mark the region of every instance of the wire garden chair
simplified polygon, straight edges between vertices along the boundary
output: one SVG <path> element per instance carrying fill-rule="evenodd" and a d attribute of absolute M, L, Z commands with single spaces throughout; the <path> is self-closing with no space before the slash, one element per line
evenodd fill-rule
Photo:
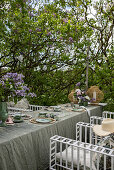
<path fill-rule="evenodd" d="M 109 115 L 112 118 L 114 114 L 113 112 L 103 112 L 103 117 L 98 117 L 94 116 L 90 117 L 90 123 L 78 122 L 76 125 L 76 140 L 74 140 L 56 135 L 50 138 L 50 170 L 59 170 L 59 169 L 63 170 L 67 169 L 68 170 L 107 170 L 113 170 L 114 168 L 114 149 L 111 149 L 103 146 L 99 146 L 99 142 L 104 138 L 94 134 L 93 129 L 94 124 L 101 124 L 101 123 L 105 117 L 106 119 Z M 108 135 L 106 138 L 105 136 L 105 141 L 109 137 Z"/>

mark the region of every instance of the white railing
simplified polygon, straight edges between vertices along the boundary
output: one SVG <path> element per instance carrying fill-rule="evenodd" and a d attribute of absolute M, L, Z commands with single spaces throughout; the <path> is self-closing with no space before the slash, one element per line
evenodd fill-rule
<path fill-rule="evenodd" d="M 114 169 L 114 150 L 99 146 L 74 140 L 58 136 L 57 135 L 50 138 L 50 170 L 55 170 L 61 167 L 62 169 L 73 170 L 76 168 L 78 170 L 85 170 L 88 168 L 91 170 L 99 170 L 101 159 L 103 159 L 103 163 L 102 168 L 105 170 L 107 170 L 107 166 L 109 169 L 109 165 L 111 169 L 112 170 Z M 110 161 L 110 165 L 109 164 L 109 162 L 107 159 L 111 160 Z"/>

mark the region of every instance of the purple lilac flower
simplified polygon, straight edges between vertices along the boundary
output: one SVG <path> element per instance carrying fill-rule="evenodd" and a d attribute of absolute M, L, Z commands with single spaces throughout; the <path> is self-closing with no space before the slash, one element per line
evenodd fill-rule
<path fill-rule="evenodd" d="M 28 96 L 32 97 L 36 97 L 36 94 L 34 93 L 29 93 Z"/>
<path fill-rule="evenodd" d="M 77 97 L 82 100 L 83 100 L 84 97 L 82 96 Z"/>
<path fill-rule="evenodd" d="M 22 9 L 20 9 L 20 13 L 22 13 Z"/>
<path fill-rule="evenodd" d="M 91 98 L 90 101 L 91 102 L 95 101 L 95 99 L 93 98 Z"/>
<path fill-rule="evenodd" d="M 7 73 L 7 74 L 3 76 L 4 81 L 5 80 L 9 78 L 12 79 L 10 78 L 15 78 L 19 75 L 16 73 Z"/>
<path fill-rule="evenodd" d="M 85 97 L 81 96 L 79 96 L 79 99 L 82 101 L 86 101 Z"/>
<path fill-rule="evenodd" d="M 47 11 L 48 10 L 44 9 L 44 12 L 47 13 Z"/>
<path fill-rule="evenodd" d="M 66 13 L 69 13 L 68 9 L 67 11 L 66 9 Z"/>
<path fill-rule="evenodd" d="M 15 83 L 16 88 L 17 87 L 23 84 L 20 82 L 16 82 L 18 83 Z"/>
<path fill-rule="evenodd" d="M 84 97 L 83 96 L 83 101 L 87 101 L 88 100 Z"/>
<path fill-rule="evenodd" d="M 30 34 L 32 31 L 32 29 L 29 29 Z"/>
<path fill-rule="evenodd" d="M 57 34 L 60 34 L 60 31 L 57 31 Z"/>
<path fill-rule="evenodd" d="M 36 31 L 41 32 L 41 29 L 40 28 L 36 28 Z"/>
<path fill-rule="evenodd" d="M 23 78 L 25 77 L 21 74 L 13 73 L 7 73 L 7 74 L 3 76 L 0 80 L 0 83 L 3 87 L 5 91 L 6 88 L 5 83 L 7 83 L 11 86 L 9 87 L 8 85 L 9 89 L 9 94 L 7 94 L 8 96 L 11 95 L 13 97 L 17 96 L 24 97 L 28 94 L 25 92 L 30 90 L 29 89 L 26 85 L 23 85 L 24 81 Z M 32 97 L 36 97 L 36 94 L 34 93 L 30 93 L 29 96 Z M 9 88 L 12 86 L 14 88 L 12 92 L 12 89 Z"/>
<path fill-rule="evenodd" d="M 63 18 L 63 22 L 65 23 L 69 23 L 68 22 L 66 18 Z"/>
<path fill-rule="evenodd" d="M 60 40 L 63 40 L 63 37 L 60 37 Z"/>
<path fill-rule="evenodd" d="M 25 91 L 29 91 L 30 89 L 26 86 L 22 86 L 22 87 Z"/>
<path fill-rule="evenodd" d="M 30 12 L 29 15 L 31 17 L 35 15 Z"/>
<path fill-rule="evenodd" d="M 8 76 L 10 79 L 12 77 L 13 73 L 8 73 L 4 76 Z"/>
<path fill-rule="evenodd" d="M 51 34 L 51 32 L 49 32 L 48 31 L 47 36 L 50 36 Z"/>
<path fill-rule="evenodd" d="M 53 16 L 56 17 L 56 15 L 57 14 L 53 13 Z"/>
<path fill-rule="evenodd" d="M 11 96 L 15 97 L 17 95 L 15 93 L 11 92 Z"/>
<path fill-rule="evenodd" d="M 17 74 L 19 75 L 16 77 L 14 77 L 14 81 L 16 82 L 20 81 L 18 82 L 24 83 L 23 78 L 25 77 L 21 74 Z"/>
<path fill-rule="evenodd" d="M 14 78 L 18 76 L 18 74 L 16 73 L 12 73 L 12 77 L 14 77 Z"/>
<path fill-rule="evenodd" d="M 81 90 L 80 89 L 76 89 L 76 92 L 77 96 L 81 95 Z"/>
<path fill-rule="evenodd" d="M 5 74 L 2 78 L 2 80 L 7 80 L 8 78 L 7 74 L 6 76 Z"/>
<path fill-rule="evenodd" d="M 79 81 L 76 85 L 76 86 L 80 86 L 81 83 Z"/>
<path fill-rule="evenodd" d="M 18 96 L 22 96 L 22 97 L 26 96 L 25 90 L 15 90 L 16 95 Z"/>
<path fill-rule="evenodd" d="M 48 47 L 52 47 L 52 45 L 51 44 L 47 44 Z"/>
<path fill-rule="evenodd" d="M 5 84 L 3 80 L 0 80 L 0 85 L 1 83 L 3 87 Z"/>
<path fill-rule="evenodd" d="M 73 38 L 71 37 L 69 37 L 69 41 L 72 42 L 73 42 Z"/>

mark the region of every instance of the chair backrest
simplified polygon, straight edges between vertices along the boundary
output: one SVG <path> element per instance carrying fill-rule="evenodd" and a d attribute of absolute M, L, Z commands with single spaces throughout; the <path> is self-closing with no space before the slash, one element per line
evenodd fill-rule
<path fill-rule="evenodd" d="M 32 110 L 20 108 L 14 107 L 8 107 L 8 112 L 22 112 L 23 113 L 32 111 Z"/>
<path fill-rule="evenodd" d="M 95 133 L 93 131 L 93 127 L 94 125 L 89 123 L 79 122 L 76 124 L 76 140 L 82 142 L 93 144 L 95 144 L 99 143 L 100 140 L 102 140 L 102 137 L 95 135 Z"/>
<path fill-rule="evenodd" d="M 33 105 L 29 105 L 29 109 L 33 111 L 35 111 L 43 109 L 44 106 Z"/>
<path fill-rule="evenodd" d="M 114 168 L 114 150 L 112 149 L 107 148 L 91 144 L 87 143 L 84 143 L 79 141 L 73 140 L 56 135 L 50 138 L 50 170 L 54 170 L 58 168 L 58 167 L 62 167 L 63 169 L 74 170 L 75 168 L 78 170 L 82 170 L 80 169 L 86 170 L 86 168 L 89 168 L 91 170 L 99 170 L 101 165 L 104 170 L 106 170 L 110 167 L 111 170 L 113 170 Z"/>
<path fill-rule="evenodd" d="M 90 119 L 90 123 L 92 126 L 96 124 L 102 125 L 101 124 L 103 120 L 103 119 L 110 118 L 114 119 L 114 112 L 105 111 L 102 113 L 102 117 L 95 116 L 91 116 Z M 96 135 L 95 135 L 93 131 L 91 129 L 91 132 L 92 140 L 91 140 L 93 144 L 97 144 L 99 141 L 103 139 L 104 138 Z"/>
<path fill-rule="evenodd" d="M 90 119 L 90 124 L 93 125 L 97 124 L 101 124 L 104 118 L 102 117 L 95 116 L 91 116 Z"/>
<path fill-rule="evenodd" d="M 91 116 L 90 119 L 90 124 L 101 124 L 103 120 L 103 119 L 107 118 L 111 118 L 114 119 L 114 112 L 105 111 L 102 113 L 102 117 L 95 116 Z"/>
<path fill-rule="evenodd" d="M 114 119 L 114 112 L 106 111 L 105 110 L 102 114 L 102 117 L 105 118 L 110 118 Z"/>
<path fill-rule="evenodd" d="M 92 132 L 93 134 L 92 129 L 92 125 L 90 123 L 78 122 L 76 125 L 76 140 L 82 142 L 88 143 L 92 143 Z"/>

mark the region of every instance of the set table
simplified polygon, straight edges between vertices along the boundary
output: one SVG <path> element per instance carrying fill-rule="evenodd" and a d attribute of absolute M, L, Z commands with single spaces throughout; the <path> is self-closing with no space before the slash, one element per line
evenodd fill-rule
<path fill-rule="evenodd" d="M 64 110 L 63 109 L 64 115 L 64 116 L 59 119 L 59 120 L 52 124 L 33 124 L 29 122 L 29 120 L 25 121 L 21 123 L 16 123 L 12 126 L 0 127 L 0 170 L 46 170 L 49 166 L 49 155 L 50 137 L 57 135 L 63 136 L 68 138 L 75 139 L 76 134 L 75 133 L 76 123 L 80 121 L 83 122 L 89 122 L 89 118 L 87 111 L 77 112 L 70 111 L 67 113 L 69 111 Z M 88 110 L 90 111 L 90 115 L 93 116 L 101 116 L 102 112 L 102 106 L 87 106 Z M 36 118 L 38 114 L 39 111 L 33 111 L 35 112 L 26 113 L 31 115 Z M 63 114 L 62 111 L 61 114 Z"/>

